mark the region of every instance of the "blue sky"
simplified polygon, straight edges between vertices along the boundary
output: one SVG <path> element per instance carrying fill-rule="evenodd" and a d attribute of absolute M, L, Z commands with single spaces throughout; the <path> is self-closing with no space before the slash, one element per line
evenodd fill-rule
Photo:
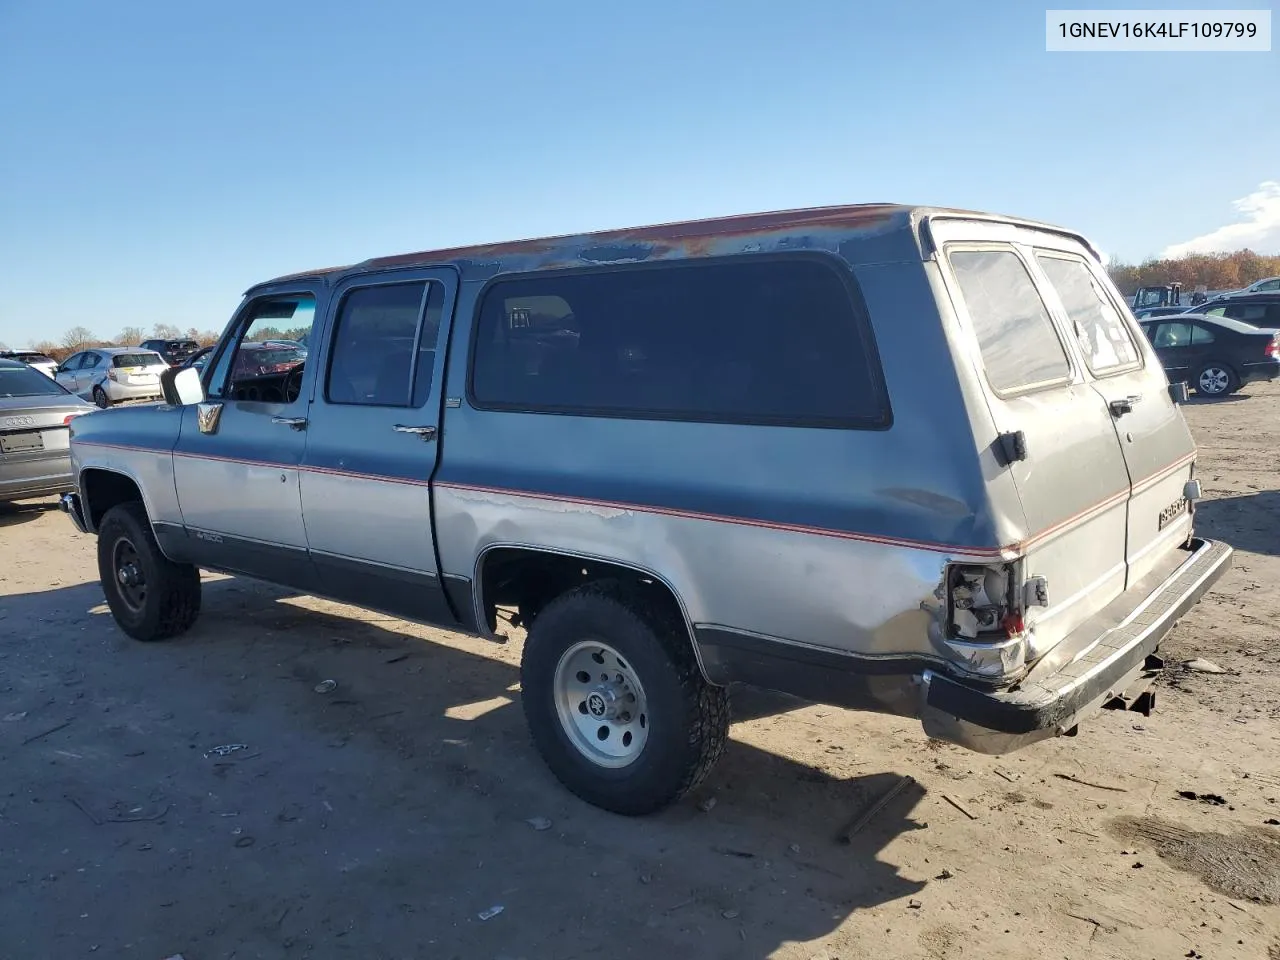
<path fill-rule="evenodd" d="M 220 330 L 247 285 L 279 273 L 414 249 L 796 206 L 887 200 L 973 207 L 1046 219 L 1084 230 L 1105 252 L 1132 261 L 1205 236 L 1244 217 L 1259 223 L 1228 236 L 1280 254 L 1280 179 L 1280 129 L 1273 104 L 1280 85 L 1280 54 L 1046 54 L 1043 5 L 1025 3 L 706 2 L 436 4 L 398 0 L 360 5 L 322 1 L 188 3 L 0 0 L 0 341 L 20 346 L 82 324 L 102 336 L 162 322 Z M 1258 213 L 1232 207 L 1253 194 Z"/>

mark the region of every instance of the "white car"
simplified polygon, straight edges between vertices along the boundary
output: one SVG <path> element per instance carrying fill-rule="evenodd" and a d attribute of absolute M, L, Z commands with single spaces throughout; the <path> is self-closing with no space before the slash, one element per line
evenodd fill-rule
<path fill-rule="evenodd" d="M 1258 280 L 1248 286 L 1224 295 L 1231 297 L 1242 296 L 1260 293 L 1280 294 L 1280 277 L 1271 277 Z"/>
<path fill-rule="evenodd" d="M 161 399 L 160 374 L 169 369 L 169 365 L 157 351 L 134 348 L 103 347 L 89 349 L 73 355 L 57 368 L 54 379 L 70 391 L 94 402 L 102 409 L 124 400 Z"/>
<path fill-rule="evenodd" d="M 15 360 L 33 368 L 54 379 L 57 363 L 49 357 L 36 351 L 29 351 L 15 350 L 13 351 L 0 351 L 0 358 Z"/>

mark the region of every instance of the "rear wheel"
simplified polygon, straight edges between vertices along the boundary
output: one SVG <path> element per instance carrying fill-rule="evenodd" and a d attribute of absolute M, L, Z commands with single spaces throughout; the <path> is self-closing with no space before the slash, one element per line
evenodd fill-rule
<path fill-rule="evenodd" d="M 200 610 L 201 588 L 198 569 L 190 565 L 174 563 L 164 556 L 157 544 L 143 505 L 134 501 L 117 505 L 108 511 L 100 524 L 98 534 L 98 562 L 101 584 L 109 607 L 117 623 L 126 634 L 141 641 L 162 640 L 184 632 L 196 621 Z"/>
<path fill-rule="evenodd" d="M 709 685 L 701 675 L 684 624 L 642 593 L 613 581 L 580 586 L 551 602 L 536 618 L 525 641 L 521 669 L 523 707 L 535 745 L 552 772 L 568 789 L 589 803 L 623 815 L 645 815 L 676 801 L 702 780 L 721 754 L 727 738 L 729 711 L 727 690 Z"/>
<path fill-rule="evenodd" d="M 1202 367 L 1195 379 L 1195 386 L 1197 394 L 1205 396 L 1223 396 L 1239 388 L 1239 381 L 1233 370 L 1224 364 L 1216 363 L 1209 363 Z"/>
<path fill-rule="evenodd" d="M 92 393 L 92 399 L 99 408 L 106 409 L 111 405 L 111 401 L 101 386 L 94 386 Z"/>

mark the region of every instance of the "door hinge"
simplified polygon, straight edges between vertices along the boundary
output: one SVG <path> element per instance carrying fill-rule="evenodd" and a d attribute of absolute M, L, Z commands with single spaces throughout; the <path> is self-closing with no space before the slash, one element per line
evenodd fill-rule
<path fill-rule="evenodd" d="M 1014 462 L 1026 460 L 1027 454 L 1025 432 L 1019 431 L 1001 433 L 997 438 L 992 448 L 998 462 L 1002 466 L 1008 466 Z"/>

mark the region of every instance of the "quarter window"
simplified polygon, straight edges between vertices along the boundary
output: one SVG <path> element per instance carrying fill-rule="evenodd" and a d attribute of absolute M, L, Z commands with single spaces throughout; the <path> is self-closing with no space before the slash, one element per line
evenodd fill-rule
<path fill-rule="evenodd" d="M 1059 297 L 1075 332 L 1090 371 L 1096 374 L 1103 374 L 1136 364 L 1139 360 L 1138 350 L 1124 321 L 1085 262 L 1077 258 L 1038 254 L 1037 260 Z"/>
<path fill-rule="evenodd" d="M 1066 380 L 1070 374 L 1070 366 L 1047 309 L 1035 288 L 1026 267 L 1012 250 L 954 250 L 948 256 L 978 341 L 987 377 L 993 389 L 1002 392 Z"/>
<path fill-rule="evenodd" d="M 870 334 L 853 301 L 849 282 L 832 266 L 815 258 L 797 257 L 627 267 L 590 273 L 562 272 L 494 282 L 484 295 L 479 310 L 469 390 L 474 405 L 490 408 L 659 419 L 839 427 L 884 427 L 890 419 Z"/>
<path fill-rule="evenodd" d="M 437 283 L 419 282 L 353 288 L 344 298 L 336 321 L 325 395 L 330 403 L 387 406 L 417 406 L 426 400 L 430 390 L 443 301 L 443 288 Z"/>

